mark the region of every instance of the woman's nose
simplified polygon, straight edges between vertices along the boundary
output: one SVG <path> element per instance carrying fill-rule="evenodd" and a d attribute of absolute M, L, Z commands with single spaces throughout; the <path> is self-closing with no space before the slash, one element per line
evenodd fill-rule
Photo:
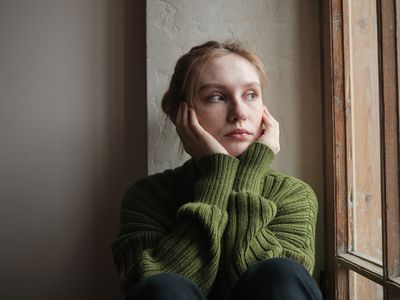
<path fill-rule="evenodd" d="M 229 116 L 229 120 L 232 121 L 246 120 L 248 116 L 244 103 L 243 103 L 242 100 L 233 102 L 231 105 Z"/>

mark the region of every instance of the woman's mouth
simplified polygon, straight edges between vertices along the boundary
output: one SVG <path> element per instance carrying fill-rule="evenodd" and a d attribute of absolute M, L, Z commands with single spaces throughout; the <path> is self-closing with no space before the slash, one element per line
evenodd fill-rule
<path fill-rule="evenodd" d="M 253 135 L 251 133 L 251 132 L 245 129 L 235 129 L 227 134 L 226 136 L 236 139 L 243 140 L 247 140 L 249 136 Z"/>

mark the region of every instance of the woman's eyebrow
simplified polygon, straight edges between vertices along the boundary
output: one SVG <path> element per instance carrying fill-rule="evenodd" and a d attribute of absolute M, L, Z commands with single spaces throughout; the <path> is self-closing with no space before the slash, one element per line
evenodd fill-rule
<path fill-rule="evenodd" d="M 252 87 L 254 86 L 261 87 L 260 83 L 255 81 L 251 81 L 253 82 L 249 82 L 243 85 L 245 87 Z"/>
<path fill-rule="evenodd" d="M 206 83 L 208 84 L 201 85 L 199 89 L 199 91 L 201 91 L 205 89 L 212 88 L 222 89 L 226 90 L 226 87 L 223 85 L 216 83 Z M 242 86 L 246 88 L 255 86 L 260 87 L 260 83 L 256 82 L 257 81 L 251 81 L 253 82 L 248 82 L 244 84 Z"/>
<path fill-rule="evenodd" d="M 201 85 L 199 89 L 199 91 L 201 91 L 205 89 L 212 88 L 222 89 L 226 90 L 226 87 L 223 85 L 215 83 L 206 83 L 208 84 Z"/>

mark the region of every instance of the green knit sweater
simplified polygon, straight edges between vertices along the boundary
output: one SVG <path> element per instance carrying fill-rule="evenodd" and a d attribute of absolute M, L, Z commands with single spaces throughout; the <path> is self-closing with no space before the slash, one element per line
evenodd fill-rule
<path fill-rule="evenodd" d="M 151 275 L 162 272 L 177 273 L 195 282 L 203 292 L 211 298 L 226 298 L 239 276 L 252 265 L 261 260 L 278 257 L 290 258 L 302 264 L 312 274 L 314 266 L 315 246 L 315 227 L 317 212 L 317 203 L 315 194 L 309 186 L 298 179 L 275 172 L 269 166 L 275 155 L 267 146 L 255 141 L 243 154 L 236 158 L 225 154 L 214 154 L 203 157 L 197 164 L 191 159 L 181 167 L 143 178 L 135 183 L 127 192 L 122 202 L 120 234 L 112 245 L 114 260 L 119 271 L 122 289 L 126 292 L 138 282 Z"/>

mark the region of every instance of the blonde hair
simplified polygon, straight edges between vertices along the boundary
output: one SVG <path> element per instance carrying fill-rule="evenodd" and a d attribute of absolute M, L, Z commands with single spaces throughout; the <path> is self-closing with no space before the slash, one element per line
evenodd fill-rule
<path fill-rule="evenodd" d="M 197 94 L 199 81 L 203 68 L 207 61 L 215 57 L 231 54 L 239 55 L 249 61 L 256 69 L 258 73 L 262 88 L 266 85 L 266 73 L 265 66 L 257 55 L 251 50 L 238 41 L 227 41 L 222 43 L 215 41 L 209 41 L 201 45 L 193 47 L 189 52 L 180 57 L 176 64 L 170 83 L 169 87 L 163 96 L 161 103 L 162 109 L 171 120 L 175 121 L 177 111 L 179 106 L 183 101 L 187 101 L 193 107 L 193 101 Z"/>

